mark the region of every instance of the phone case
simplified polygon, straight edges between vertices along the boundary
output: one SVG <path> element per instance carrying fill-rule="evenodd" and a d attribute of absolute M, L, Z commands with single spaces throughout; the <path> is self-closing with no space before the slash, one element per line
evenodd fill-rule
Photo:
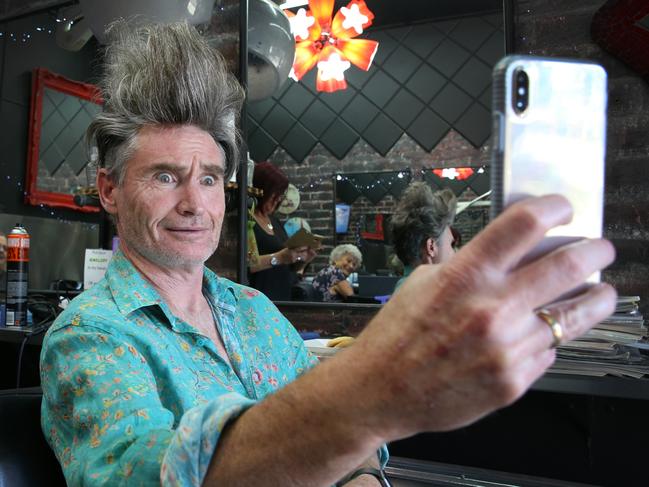
<path fill-rule="evenodd" d="M 570 199 L 574 209 L 573 221 L 569 224 L 552 229 L 541 246 L 531 254 L 530 258 L 582 237 L 595 238 L 601 237 L 602 230 L 607 91 L 606 73 L 601 66 L 584 61 L 526 56 L 507 56 L 495 66 L 493 74 L 493 97 L 492 200 L 491 214 L 493 218 L 507 206 L 525 197 L 559 193 Z M 514 78 L 521 69 L 528 75 L 528 104 L 524 112 L 518 114 L 514 109 L 516 82 Z"/>

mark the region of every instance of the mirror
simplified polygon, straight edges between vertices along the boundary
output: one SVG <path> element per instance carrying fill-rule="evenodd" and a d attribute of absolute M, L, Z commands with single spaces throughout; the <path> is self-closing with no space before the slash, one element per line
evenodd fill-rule
<path fill-rule="evenodd" d="M 324 236 L 323 248 L 306 273 L 315 273 L 327 264 L 329 252 L 337 243 L 365 241 L 376 243 L 379 223 L 385 225 L 397 197 L 386 190 L 387 199 L 377 198 L 378 193 L 363 196 L 350 206 L 350 231 L 337 234 L 335 213 L 345 189 L 352 182 L 358 187 L 374 186 L 372 191 L 400 173 L 412 180 L 423 180 L 434 186 L 443 183 L 455 190 L 464 204 L 489 190 L 489 146 L 491 130 L 491 69 L 505 53 L 504 1 L 498 0 L 449 1 L 410 0 L 406 2 L 367 0 L 367 6 L 375 15 L 373 22 L 360 36 L 380 43 L 368 72 L 352 66 L 345 72 L 346 89 L 327 94 L 316 89 L 316 69 L 312 69 L 298 83 L 290 79 L 275 96 L 247 104 L 247 144 L 252 159 L 256 161 L 270 160 L 284 172 L 300 193 L 300 206 L 289 217 L 306 219 L 313 232 Z M 463 242 L 468 241 L 488 220 L 488 211 L 483 200 L 458 216 Z M 435 175 L 433 170 L 470 167 L 476 175 L 476 188 L 460 191 L 464 182 Z M 361 202 L 369 208 L 359 221 L 354 220 L 354 207 Z M 349 2 L 335 1 L 334 13 Z M 364 255 L 367 263 L 376 258 Z"/>
<path fill-rule="evenodd" d="M 101 101 L 98 90 L 94 85 L 73 81 L 42 68 L 36 68 L 32 75 L 32 86 L 25 200 L 28 204 L 67 208 L 87 212 L 99 212 L 99 204 L 87 204 L 88 198 L 78 198 L 85 195 L 83 189 L 94 185 L 94 173 L 90 181 L 85 169 L 89 162 L 86 153 L 84 140 L 86 128 L 101 109 Z M 70 184 L 71 179 L 76 183 Z"/>

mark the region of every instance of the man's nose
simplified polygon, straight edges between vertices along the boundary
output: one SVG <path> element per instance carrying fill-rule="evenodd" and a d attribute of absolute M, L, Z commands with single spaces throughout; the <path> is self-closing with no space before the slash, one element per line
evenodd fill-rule
<path fill-rule="evenodd" d="M 201 190 L 202 188 L 198 182 L 193 182 L 189 181 L 184 183 L 178 188 L 180 192 L 178 205 L 177 206 L 179 213 L 186 215 L 200 215 L 205 212 L 204 196 Z"/>

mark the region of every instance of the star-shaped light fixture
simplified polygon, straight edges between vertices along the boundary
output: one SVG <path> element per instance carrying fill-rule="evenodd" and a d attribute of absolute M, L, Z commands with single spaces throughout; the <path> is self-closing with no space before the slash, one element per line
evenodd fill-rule
<path fill-rule="evenodd" d="M 474 169 L 467 167 L 460 167 L 456 168 L 433 169 L 432 172 L 441 178 L 447 178 L 453 180 L 458 180 L 458 181 L 467 179 L 474 174 Z"/>
<path fill-rule="evenodd" d="M 368 71 L 378 47 L 378 42 L 367 39 L 356 39 L 372 22 L 374 15 L 368 8 L 364 0 L 352 0 L 346 7 L 342 7 L 332 19 L 334 0 L 309 0 L 309 9 L 300 8 L 297 13 L 286 10 L 296 42 L 296 52 L 291 77 L 298 82 L 312 67 L 317 67 L 316 89 L 320 91 L 331 92 L 347 88 L 347 84 L 343 72 L 353 64 L 359 68 Z"/>

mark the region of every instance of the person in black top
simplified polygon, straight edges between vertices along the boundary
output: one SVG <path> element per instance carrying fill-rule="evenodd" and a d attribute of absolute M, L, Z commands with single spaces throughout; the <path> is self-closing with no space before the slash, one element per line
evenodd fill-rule
<path fill-rule="evenodd" d="M 253 180 L 253 186 L 263 191 L 253 214 L 255 221 L 254 232 L 259 254 L 259 258 L 253 263 L 249 264 L 250 285 L 266 294 L 271 300 L 286 301 L 291 300 L 291 288 L 298 280 L 307 265 L 316 255 L 315 250 L 303 247 L 289 249 L 285 245 L 288 237 L 282 225 L 273 215 L 281 203 L 288 186 L 288 179 L 279 168 L 269 162 L 262 162 L 255 165 Z"/>

